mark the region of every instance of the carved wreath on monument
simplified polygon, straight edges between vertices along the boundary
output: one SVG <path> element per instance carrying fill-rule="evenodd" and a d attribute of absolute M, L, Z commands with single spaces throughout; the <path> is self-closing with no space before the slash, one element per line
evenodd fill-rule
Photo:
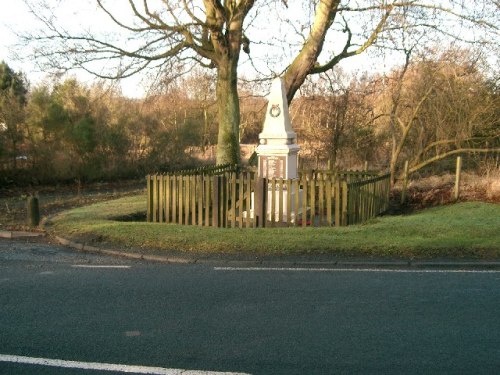
<path fill-rule="evenodd" d="M 281 111 L 279 104 L 272 104 L 269 113 L 272 117 L 278 117 L 280 115 Z"/>

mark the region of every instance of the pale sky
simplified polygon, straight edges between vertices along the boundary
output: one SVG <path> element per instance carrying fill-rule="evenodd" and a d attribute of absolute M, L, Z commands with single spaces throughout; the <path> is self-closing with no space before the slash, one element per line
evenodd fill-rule
<path fill-rule="evenodd" d="M 46 73 L 40 71 L 32 61 L 22 61 L 17 58 L 16 54 L 26 55 L 27 51 L 17 46 L 18 39 L 15 33 L 20 33 L 28 31 L 34 27 L 39 27 L 39 24 L 22 0 L 9 0 L 8 11 L 0 11 L 0 60 L 4 60 L 13 70 L 24 72 L 31 84 L 35 85 L 47 77 Z M 102 30 L 111 23 L 109 19 L 96 5 L 94 0 L 81 0 L 75 1 L 61 0 L 58 7 L 58 23 L 62 24 L 65 28 L 78 30 L 80 26 L 86 27 L 91 26 L 93 31 Z M 136 76 L 125 80 L 121 83 L 122 91 L 126 96 L 139 97 L 145 92 L 143 78 Z M 367 55 L 361 57 L 351 58 L 345 68 L 364 70 L 369 69 L 370 63 L 366 61 Z M 80 80 L 89 82 L 95 79 L 86 73 L 74 71 L 68 74 L 75 76 Z M 252 45 L 252 53 L 254 57 L 257 46 Z M 129 12 L 128 7 L 123 7 L 124 11 Z M 244 65 L 240 68 L 240 72 L 245 69 Z"/>
<path fill-rule="evenodd" d="M 30 61 L 21 61 L 16 58 L 16 54 L 26 55 L 28 51 L 20 49 L 15 45 L 18 41 L 15 32 L 28 31 L 34 27 L 39 28 L 40 24 L 36 22 L 35 18 L 29 11 L 23 0 L 3 0 L 4 9 L 0 14 L 0 60 L 5 60 L 15 71 L 23 71 L 32 85 L 38 83 L 46 77 L 45 73 L 39 71 L 34 63 Z M 93 31 L 107 31 L 106 27 L 110 26 L 110 20 L 102 11 L 98 10 L 94 0 L 59 0 L 50 2 L 58 4 L 58 23 L 68 29 L 78 30 L 82 27 L 91 27 Z M 352 57 L 341 62 L 340 67 L 347 71 L 371 71 L 387 69 L 394 64 L 394 58 L 387 58 L 383 60 L 374 61 L 372 56 L 364 52 L 360 57 Z M 140 77 L 138 76 L 122 81 L 122 89 L 124 94 L 131 97 L 140 97 L 145 91 Z M 76 71 L 71 74 L 83 81 L 91 81 L 93 77 Z M 119 14 L 122 10 L 128 13 L 130 9 L 126 6 L 121 8 L 114 8 Z M 251 45 L 252 55 L 258 54 L 258 46 Z M 267 33 L 273 28 L 272 24 L 266 23 Z M 246 68 L 244 63 L 240 68 L 240 73 Z M 300 15 L 291 13 L 293 17 L 300 17 Z M 245 56 L 242 52 L 242 61 Z"/>
<path fill-rule="evenodd" d="M 16 33 L 21 33 L 24 31 L 28 31 L 33 28 L 37 21 L 28 8 L 22 0 L 10 0 L 7 11 L 0 12 L 0 61 L 3 60 L 13 69 L 25 73 L 31 84 L 35 85 L 47 78 L 47 74 L 41 71 L 35 64 L 30 61 L 22 61 L 16 57 L 18 54 L 22 55 L 27 53 L 17 46 L 19 41 Z M 105 24 L 106 16 L 101 12 L 97 10 L 94 0 L 79 0 L 77 1 L 62 1 L 60 10 L 62 15 L 61 19 L 66 21 L 65 27 L 74 27 L 80 24 L 85 25 L 91 25 L 94 30 Z M 139 97 L 143 95 L 145 91 L 144 86 L 141 82 L 142 77 L 133 77 L 123 81 L 121 85 L 124 95 L 131 97 Z M 84 72 L 79 71 L 70 72 L 68 76 L 75 76 L 81 81 L 90 82 L 95 78 Z M 9 0 L 3 0 L 5 3 Z"/>

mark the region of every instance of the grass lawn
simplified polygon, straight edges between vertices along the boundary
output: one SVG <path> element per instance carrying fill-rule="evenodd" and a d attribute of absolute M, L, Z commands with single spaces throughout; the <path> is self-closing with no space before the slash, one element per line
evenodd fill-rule
<path fill-rule="evenodd" d="M 362 225 L 339 228 L 283 228 L 239 229 L 205 228 L 167 224 L 116 221 L 112 218 L 145 212 L 146 198 L 141 194 L 73 209 L 59 214 L 53 220 L 48 230 L 65 237 L 96 246 L 135 249 L 147 248 L 179 251 L 185 253 L 214 253 L 275 255 L 328 254 L 347 256 L 357 256 L 430 258 L 441 257 L 499 259 L 500 255 L 500 205 L 491 203 L 467 202 L 433 208 L 409 215 L 380 217 Z"/>

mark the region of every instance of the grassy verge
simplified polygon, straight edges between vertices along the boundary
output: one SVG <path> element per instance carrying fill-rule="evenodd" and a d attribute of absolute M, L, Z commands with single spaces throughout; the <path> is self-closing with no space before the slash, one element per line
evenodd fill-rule
<path fill-rule="evenodd" d="M 363 225 L 340 228 L 302 228 L 226 229 L 119 221 L 112 219 L 145 211 L 145 196 L 139 195 L 100 203 L 63 212 L 54 218 L 50 229 L 67 237 L 97 246 L 126 247 L 130 249 L 148 248 L 180 251 L 186 253 L 264 254 L 269 255 L 327 254 L 356 256 L 399 257 L 429 258 L 438 257 L 500 258 L 500 204 L 469 202 L 432 208 L 408 216 L 388 216 L 375 219 Z"/>
<path fill-rule="evenodd" d="M 96 183 L 83 186 L 74 185 L 46 186 L 37 187 L 36 191 L 30 187 L 11 189 L 0 189 L 0 230 L 36 230 L 36 228 L 30 228 L 27 224 L 27 212 L 26 205 L 28 195 L 35 194 L 39 197 L 40 211 L 42 216 L 50 216 L 62 211 L 72 208 L 132 195 L 137 195 L 144 191 L 145 185 L 145 181 L 141 180 L 130 180 L 111 183 Z"/>

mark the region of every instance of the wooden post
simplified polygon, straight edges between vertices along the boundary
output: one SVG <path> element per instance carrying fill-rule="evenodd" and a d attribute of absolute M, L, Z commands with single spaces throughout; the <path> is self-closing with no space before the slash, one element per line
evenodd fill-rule
<path fill-rule="evenodd" d="M 302 197 L 302 207 L 301 211 L 302 227 L 306 227 L 307 223 L 307 214 L 308 194 L 308 185 L 307 176 L 303 174 L 302 181 L 303 192 Z"/>
<path fill-rule="evenodd" d="M 299 180 L 295 178 L 292 182 L 292 189 L 295 193 L 294 198 L 294 226 L 298 226 L 298 215 L 300 207 L 299 206 L 300 202 L 299 198 L 300 192 L 300 187 Z"/>
<path fill-rule="evenodd" d="M 153 200 L 152 195 L 152 189 L 151 176 L 149 175 L 147 175 L 147 222 L 152 222 L 152 209 L 153 211 L 152 204 Z"/>
<path fill-rule="evenodd" d="M 236 171 L 231 174 L 230 186 L 231 200 L 230 219 L 231 217 L 231 227 L 234 228 L 236 227 L 236 208 L 237 200 L 236 202 L 237 192 L 237 186 Z M 229 226 L 229 222 L 227 225 Z"/>
<path fill-rule="evenodd" d="M 204 187 L 205 199 L 204 203 L 205 217 L 205 226 L 209 226 L 211 225 L 210 220 L 210 209 L 212 208 L 213 211 L 213 202 L 210 202 L 211 192 L 210 186 L 211 186 L 210 182 L 210 178 L 206 175 L 204 175 L 203 178 Z"/>
<path fill-rule="evenodd" d="M 342 199 L 342 208 L 341 212 L 342 216 L 341 220 L 342 226 L 347 226 L 348 224 L 348 185 L 346 180 L 343 180 L 341 184 L 341 188 L 342 192 L 341 191 Z"/>
<path fill-rule="evenodd" d="M 457 157 L 456 166 L 456 175 L 454 193 L 454 199 L 458 201 L 460 190 L 461 169 L 462 167 L 462 160 L 461 156 L 459 156 Z"/>
<path fill-rule="evenodd" d="M 159 183 L 158 202 L 159 200 L 158 207 L 158 216 L 159 214 L 158 220 L 159 224 L 164 222 L 164 175 L 159 175 Z"/>
<path fill-rule="evenodd" d="M 40 222 L 39 204 L 39 200 L 38 197 L 34 196 L 29 196 L 27 200 L 27 210 L 28 218 L 27 216 L 29 226 L 34 227 L 38 226 Z"/>
<path fill-rule="evenodd" d="M 228 210 L 230 197 L 229 192 L 229 180 L 226 175 L 220 176 L 221 182 L 220 186 L 221 186 L 220 193 L 221 191 L 221 198 L 220 203 L 221 201 L 220 214 L 220 219 L 221 227 L 228 228 Z"/>
<path fill-rule="evenodd" d="M 247 180 L 246 181 L 246 187 L 247 185 L 246 192 L 246 205 L 245 205 L 247 216 L 246 214 L 245 222 L 246 228 L 250 228 L 251 210 L 251 198 L 252 200 L 251 191 L 251 187 L 252 183 L 251 176 L 250 172 L 247 172 L 246 175 Z"/>
<path fill-rule="evenodd" d="M 313 175 L 313 178 L 311 178 L 310 185 L 310 213 L 310 224 L 312 228 L 314 225 L 314 221 L 316 214 L 315 205 L 316 207 L 316 188 L 315 190 L 316 184 L 316 177 L 315 179 Z"/>
<path fill-rule="evenodd" d="M 165 177 L 165 222 L 170 224 L 171 220 L 171 204 L 172 200 L 171 195 L 171 179 L 170 175 L 167 174 Z"/>
<path fill-rule="evenodd" d="M 244 202 L 244 176 L 243 172 L 240 172 L 238 178 L 238 197 L 239 205 L 238 222 L 238 226 L 239 228 L 243 228 L 243 222 Z M 250 213 L 248 210 L 248 214 Z"/>
<path fill-rule="evenodd" d="M 318 203 L 318 226 L 322 226 L 324 220 L 325 208 L 325 196 L 324 198 L 325 183 L 324 174 L 323 176 L 318 177 L 317 182 L 319 186 L 318 191 L 318 195 L 317 199 Z"/>
<path fill-rule="evenodd" d="M 221 183 L 219 176 L 214 176 L 213 179 L 213 189 L 212 194 L 213 192 L 212 203 L 212 221 L 213 221 L 212 225 L 215 227 L 219 227 L 220 225 L 219 208 L 221 203 L 220 200 L 220 181 Z"/>
<path fill-rule="evenodd" d="M 325 185 L 326 195 L 326 216 L 327 226 L 331 226 L 333 225 L 332 212 L 332 184 L 333 184 L 330 178 L 325 179 L 326 187 Z"/>
<path fill-rule="evenodd" d="M 178 210 L 178 197 L 179 177 L 174 175 L 173 177 L 172 175 L 172 188 L 171 192 L 172 198 L 172 223 L 179 223 L 177 214 Z"/>
<path fill-rule="evenodd" d="M 197 222 L 197 205 L 200 199 L 197 193 L 198 191 L 197 175 L 192 175 L 191 178 L 191 224 L 196 226 Z"/>
<path fill-rule="evenodd" d="M 185 182 L 185 177 L 184 175 L 180 175 L 178 181 L 179 181 L 178 190 L 178 224 L 179 224 L 183 225 L 184 211 L 184 204 L 185 200 L 184 189 L 185 185 L 184 180 Z"/>
<path fill-rule="evenodd" d="M 341 226 L 341 185 L 339 180 L 337 179 L 335 182 L 335 226 L 337 227 Z"/>
<path fill-rule="evenodd" d="M 153 202 L 152 221 L 154 222 L 158 222 L 158 176 L 156 173 L 153 177 Z"/>
<path fill-rule="evenodd" d="M 403 180 L 403 183 L 401 195 L 401 199 L 400 203 L 403 205 L 406 199 L 406 195 L 408 180 L 408 160 L 405 161 Z"/>
<path fill-rule="evenodd" d="M 272 178 L 271 181 L 271 195 L 270 200 L 271 198 L 270 211 L 270 221 L 271 227 L 275 227 L 276 209 L 276 178 Z"/>
<path fill-rule="evenodd" d="M 255 196 L 254 214 L 255 218 L 255 227 L 265 227 L 266 222 L 267 206 L 267 179 L 259 177 L 256 181 Z"/>
<path fill-rule="evenodd" d="M 287 209 L 286 216 L 286 221 L 288 227 L 291 223 L 292 203 L 292 189 L 291 180 L 287 178 L 286 182 L 287 200 L 287 206 L 286 204 Z M 298 191 L 294 193 L 298 196 L 299 192 Z"/>
<path fill-rule="evenodd" d="M 198 201 L 198 224 L 201 228 L 203 225 L 203 186 L 204 186 L 203 182 L 203 178 L 201 175 L 197 175 L 199 176 L 196 176 L 196 198 Z"/>

